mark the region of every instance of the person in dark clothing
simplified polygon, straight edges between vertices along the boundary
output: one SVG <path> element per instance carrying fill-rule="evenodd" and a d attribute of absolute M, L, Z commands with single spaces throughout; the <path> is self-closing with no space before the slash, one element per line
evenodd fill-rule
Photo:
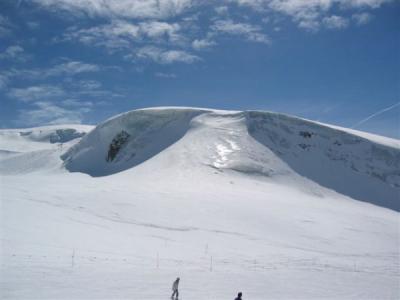
<path fill-rule="evenodd" d="M 173 295 L 172 293 L 171 298 L 172 299 L 174 299 L 174 295 L 176 300 L 177 298 L 178 300 L 179 293 L 178 289 L 180 278 L 178 277 L 174 282 L 172 286 Z"/>
<path fill-rule="evenodd" d="M 242 292 L 239 292 L 237 298 L 236 296 L 235 300 L 242 300 Z"/>

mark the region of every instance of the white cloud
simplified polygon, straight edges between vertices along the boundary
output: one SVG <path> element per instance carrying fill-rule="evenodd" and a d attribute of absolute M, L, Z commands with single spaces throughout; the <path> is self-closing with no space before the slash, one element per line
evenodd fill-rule
<path fill-rule="evenodd" d="M 81 73 L 94 72 L 100 71 L 100 67 L 97 65 L 84 63 L 79 61 L 68 61 L 70 62 L 63 63 L 55 66 L 42 72 L 45 77 L 50 76 L 69 75 L 73 75 Z"/>
<path fill-rule="evenodd" d="M 86 45 L 103 46 L 110 50 L 114 50 L 124 48 L 129 48 L 130 42 L 139 39 L 139 26 L 130 23 L 125 21 L 113 21 L 113 22 L 103 25 L 93 27 L 86 29 L 82 29 L 78 30 L 74 27 L 68 29 L 64 36 L 62 40 L 73 41 L 78 41 Z"/>
<path fill-rule="evenodd" d="M 316 20 L 310 19 L 303 19 L 305 20 L 300 20 L 298 23 L 298 27 L 307 30 L 312 31 L 316 31 L 318 30 L 320 26 L 320 22 Z"/>
<path fill-rule="evenodd" d="M 82 89 L 74 93 L 71 94 L 80 97 L 88 98 L 87 97 L 99 99 L 108 99 L 121 97 L 124 96 L 120 94 L 112 91 L 111 90 L 99 89 L 95 89 L 89 90 L 91 89 L 84 90 L 86 89 Z"/>
<path fill-rule="evenodd" d="M 227 14 L 229 10 L 227 6 L 219 6 L 215 8 L 215 11 L 218 13 L 216 14 L 223 15 Z"/>
<path fill-rule="evenodd" d="M 0 37 L 3 37 L 11 34 L 13 26 L 11 22 L 7 18 L 0 14 Z"/>
<path fill-rule="evenodd" d="M 152 46 L 148 46 L 140 48 L 137 52 L 136 56 L 141 59 L 151 60 L 157 63 L 164 64 L 169 64 L 177 62 L 186 63 L 193 63 L 201 59 L 200 58 L 185 51 L 181 50 L 167 50 L 159 48 Z"/>
<path fill-rule="evenodd" d="M 207 38 L 208 39 L 195 39 L 192 43 L 192 47 L 197 50 L 207 49 L 212 47 L 212 46 L 216 45 L 216 42 L 213 41 Z"/>
<path fill-rule="evenodd" d="M 102 85 L 99 81 L 93 80 L 82 80 L 77 84 L 79 85 L 81 89 L 88 90 L 96 90 L 101 88 L 102 86 Z"/>
<path fill-rule="evenodd" d="M 237 35 L 242 36 L 251 41 L 263 43 L 269 43 L 269 38 L 265 34 L 261 32 L 261 27 L 259 26 L 246 23 L 235 23 L 231 20 L 216 20 L 211 27 L 212 30 L 217 33 L 222 33 L 232 35 Z"/>
<path fill-rule="evenodd" d="M 33 21 L 29 21 L 26 23 L 28 27 L 32 30 L 38 29 L 40 27 L 40 23 L 38 22 Z"/>
<path fill-rule="evenodd" d="M 25 55 L 24 50 L 21 46 L 15 45 L 7 47 L 1 54 L 0 52 L 0 59 L 9 59 L 20 60 L 22 61 L 27 59 L 27 55 Z"/>
<path fill-rule="evenodd" d="M 332 4 L 330 0 L 311 0 L 307 1 L 295 0 L 290 0 L 286 1 L 280 0 L 274 0 L 269 2 L 269 8 L 282 14 L 290 16 L 298 25 L 301 28 L 314 31 L 318 29 L 320 24 L 318 18 L 329 10 Z"/>
<path fill-rule="evenodd" d="M 62 86 L 46 84 L 37 85 L 33 85 L 21 88 L 12 88 L 8 90 L 6 94 L 9 98 L 28 103 L 28 102 L 33 103 L 39 101 L 51 101 L 59 103 L 63 103 L 69 99 L 76 99 L 80 100 L 85 99 L 86 101 L 95 100 L 98 104 L 100 100 L 104 101 L 108 101 L 112 99 L 119 98 L 123 96 L 122 94 L 111 89 L 105 89 L 99 81 L 93 80 L 75 80 L 73 77 L 65 79 Z M 9 81 L 9 77 L 7 75 L 0 74 L 0 89 L 6 87 Z M 43 78 L 44 77 L 38 74 L 39 78 Z"/>
<path fill-rule="evenodd" d="M 112 52 L 118 50 L 128 49 L 131 48 L 133 43 L 163 43 L 178 44 L 182 43 L 185 39 L 180 33 L 181 27 L 179 24 L 156 21 L 148 21 L 135 24 L 131 22 L 119 20 L 116 20 L 109 23 L 85 29 L 76 30 L 75 27 L 70 28 L 64 35 L 61 41 L 77 41 L 90 46 L 94 45 L 97 46 L 105 47 Z"/>
<path fill-rule="evenodd" d="M 347 27 L 349 23 L 348 20 L 342 17 L 334 15 L 331 16 L 323 18 L 323 24 L 329 29 L 343 29 Z"/>
<path fill-rule="evenodd" d="M 0 74 L 0 90 L 1 90 L 7 87 L 9 81 L 8 76 L 4 74 Z"/>
<path fill-rule="evenodd" d="M 352 20 L 354 20 L 356 24 L 360 26 L 369 23 L 372 19 L 373 18 L 371 14 L 365 12 L 363 13 L 357 13 L 352 15 Z"/>
<path fill-rule="evenodd" d="M 95 105 L 102 105 L 108 103 L 101 99 L 102 97 L 108 100 L 113 97 L 121 96 L 111 91 L 101 89 L 102 85 L 98 82 L 93 80 L 82 80 L 75 82 L 68 83 L 70 88 L 47 85 L 30 86 L 25 88 L 14 88 L 9 91 L 7 95 L 12 98 L 26 103 L 27 107 L 19 111 L 19 116 L 17 122 L 24 125 L 35 125 L 67 123 L 80 123 L 83 118 L 84 114 L 90 112 Z M 91 97 L 96 99 L 94 103 Z"/>
<path fill-rule="evenodd" d="M 120 93 L 115 92 L 112 90 L 105 89 L 101 83 L 101 82 L 94 80 L 82 80 L 76 81 L 72 80 L 69 84 L 69 89 L 72 90 L 68 95 L 72 98 L 82 99 L 92 98 L 97 99 L 107 99 L 109 100 L 113 98 L 123 97 Z"/>
<path fill-rule="evenodd" d="M 73 109 L 69 109 L 53 103 L 45 101 L 40 101 L 33 103 L 34 109 L 25 109 L 19 110 L 19 114 L 18 118 L 17 123 L 22 124 L 26 126 L 33 126 L 49 124 L 69 124 L 80 123 L 82 122 L 84 113 L 90 112 L 90 108 L 86 107 L 77 108 Z"/>
<path fill-rule="evenodd" d="M 150 21 L 152 22 L 143 22 L 139 24 L 140 28 L 140 32 L 143 36 L 147 36 L 148 38 L 153 39 L 167 38 L 172 41 L 177 41 L 181 39 L 181 37 L 178 32 L 180 31 L 180 25 L 176 23 L 172 23 L 172 24 L 164 22 L 154 21 Z"/>
<path fill-rule="evenodd" d="M 304 13 L 308 11 L 327 11 L 335 5 L 339 5 L 344 8 L 350 8 L 348 7 L 357 8 L 377 8 L 386 3 L 393 2 L 393 0 L 228 0 L 231 2 L 235 2 L 240 5 L 248 6 L 260 11 L 263 11 L 267 9 L 272 9 L 276 11 L 284 13 L 293 16 L 299 13 Z"/>
<path fill-rule="evenodd" d="M 6 75 L 8 79 L 17 78 L 25 78 L 33 80 L 36 79 L 42 79 L 50 77 L 61 76 L 71 76 L 82 73 L 98 72 L 103 68 L 97 65 L 85 63 L 78 61 L 71 61 L 62 63 L 49 68 L 35 69 L 21 69 L 11 68 L 2 73 L 5 77 Z"/>
<path fill-rule="evenodd" d="M 11 67 L 12 68 L 10 68 L 3 72 L 3 75 L 8 76 L 6 77 L 10 79 L 17 78 L 40 78 L 40 77 L 42 74 L 43 73 L 38 71 L 40 70 L 34 69 L 19 69 Z"/>
<path fill-rule="evenodd" d="M 41 101 L 60 98 L 65 96 L 65 91 L 61 88 L 57 86 L 45 85 L 40 85 L 36 86 L 32 86 L 24 88 L 13 88 L 6 94 L 10 97 L 23 102 L 36 101 Z"/>
<path fill-rule="evenodd" d="M 93 107 L 94 105 L 95 104 L 91 101 L 82 101 L 78 99 L 66 99 L 61 102 L 62 105 L 68 107 Z"/>
<path fill-rule="evenodd" d="M 193 6 L 195 1 L 191 0 L 107 0 L 95 1 L 93 0 L 32 0 L 36 3 L 45 8 L 55 11 L 66 11 L 80 17 L 83 13 L 92 17 L 125 18 L 146 18 L 163 19 L 176 16 L 181 14 Z"/>
<path fill-rule="evenodd" d="M 271 23 L 269 22 L 271 21 L 270 17 L 266 16 L 267 17 L 264 17 L 260 20 L 265 24 Z"/>
<path fill-rule="evenodd" d="M 361 8 L 370 9 L 376 9 L 386 3 L 392 2 L 395 0 L 228 0 L 231 2 L 235 2 L 239 5 L 250 7 L 261 13 L 268 13 L 271 11 L 279 13 L 290 17 L 300 27 L 310 30 L 317 30 L 320 25 L 320 20 L 327 16 L 333 8 L 337 7 L 343 11 L 347 9 L 357 9 Z M 340 28 L 343 28 L 343 23 L 341 23 Z"/>
<path fill-rule="evenodd" d="M 378 8 L 384 4 L 385 3 L 393 2 L 393 0 L 335 0 L 331 0 L 331 2 L 338 2 L 343 6 L 347 7 L 351 7 L 362 8 L 362 7 L 367 8 Z"/>
<path fill-rule="evenodd" d="M 167 78 L 172 79 L 170 78 L 174 78 L 178 77 L 174 74 L 172 73 L 168 73 L 158 72 L 154 74 L 156 75 L 154 76 L 162 78 Z"/>

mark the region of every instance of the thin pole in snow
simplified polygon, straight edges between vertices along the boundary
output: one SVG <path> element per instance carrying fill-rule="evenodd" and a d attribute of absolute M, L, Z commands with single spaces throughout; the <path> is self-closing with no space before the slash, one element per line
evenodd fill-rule
<path fill-rule="evenodd" d="M 210 260 L 210 272 L 214 271 L 213 270 L 213 259 L 211 255 Z"/>
<path fill-rule="evenodd" d="M 74 248 L 72 252 L 72 257 L 71 266 L 73 269 L 74 265 L 75 251 L 75 250 Z"/>
<path fill-rule="evenodd" d="M 159 252 L 157 252 L 157 269 L 159 269 Z"/>

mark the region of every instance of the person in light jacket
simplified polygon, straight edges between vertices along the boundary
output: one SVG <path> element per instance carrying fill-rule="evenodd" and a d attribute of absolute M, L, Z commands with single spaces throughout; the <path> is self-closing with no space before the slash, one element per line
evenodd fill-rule
<path fill-rule="evenodd" d="M 171 299 L 174 299 L 174 295 L 176 300 L 177 298 L 178 300 L 179 294 L 178 288 L 179 284 L 180 278 L 178 277 L 173 283 L 172 288 L 173 294 L 172 292 Z"/>

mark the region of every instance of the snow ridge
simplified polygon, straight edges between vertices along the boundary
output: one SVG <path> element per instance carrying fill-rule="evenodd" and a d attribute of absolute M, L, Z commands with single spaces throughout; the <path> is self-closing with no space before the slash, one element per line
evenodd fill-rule
<path fill-rule="evenodd" d="M 128 170 L 143 163 L 156 156 L 169 157 L 161 160 L 157 167 L 162 167 L 164 161 L 175 161 L 186 168 L 198 168 L 205 165 L 220 170 L 227 169 L 249 175 L 259 175 L 266 176 L 295 174 L 304 177 L 313 182 L 355 199 L 365 201 L 396 210 L 400 210 L 400 202 L 398 197 L 400 189 L 400 147 L 391 147 L 398 141 L 387 139 L 391 142 L 380 144 L 381 139 L 366 135 L 360 136 L 342 129 L 290 116 L 270 112 L 256 111 L 236 112 L 189 108 L 156 108 L 131 111 L 115 117 L 98 126 L 62 156 L 66 167 L 69 171 L 86 173 L 92 176 L 105 176 Z"/>

